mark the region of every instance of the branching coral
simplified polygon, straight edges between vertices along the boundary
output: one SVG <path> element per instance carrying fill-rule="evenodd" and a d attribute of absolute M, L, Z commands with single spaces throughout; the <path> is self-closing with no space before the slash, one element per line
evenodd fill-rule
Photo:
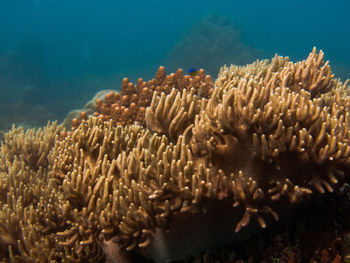
<path fill-rule="evenodd" d="M 166 248 L 169 253 L 164 256 L 156 256 L 159 240 L 173 240 L 183 221 L 189 222 L 211 220 L 222 225 L 221 229 L 232 228 L 230 234 L 235 242 L 239 242 L 253 234 L 259 224 L 263 229 L 271 222 L 283 217 L 289 204 L 296 204 L 322 193 L 337 191 L 343 182 L 349 181 L 350 156 L 349 133 L 349 106 L 350 98 L 347 94 L 347 84 L 334 79 L 327 62 L 323 63 L 323 53 L 314 50 L 304 62 L 292 63 L 286 58 L 276 56 L 270 61 L 259 61 L 245 67 L 222 67 L 214 88 L 207 89 L 211 85 L 208 77 L 199 77 L 204 86 L 186 83 L 191 79 L 182 76 L 181 71 L 167 77 L 161 67 L 155 79 L 147 84 L 140 80 L 136 87 L 124 80 L 121 94 L 108 94 L 105 101 L 97 103 L 103 115 L 85 119 L 69 134 L 54 126 L 49 126 L 43 131 L 24 133 L 16 128 L 6 135 L 1 147 L 1 215 L 0 219 L 1 255 L 5 261 L 20 262 L 46 262 L 57 260 L 64 262 L 112 262 L 118 257 L 119 262 L 130 262 L 126 253 L 141 252 L 159 261 L 172 260 L 174 255 L 200 251 L 208 244 L 219 246 L 224 242 L 203 242 L 192 251 L 179 246 Z M 131 115 L 132 102 L 137 105 L 135 115 Z M 142 125 L 125 125 L 137 121 Z M 206 232 L 220 229 L 214 226 Z M 201 238 L 213 237 L 212 233 Z M 141 112 L 138 107 L 145 107 Z"/>
<path fill-rule="evenodd" d="M 195 94 L 201 97 L 209 97 L 213 90 L 213 84 L 210 76 L 205 74 L 203 69 L 199 70 L 197 76 L 183 75 L 183 70 L 179 69 L 174 73 L 166 75 L 165 68 L 161 66 L 158 70 L 154 79 L 146 82 L 141 78 L 137 81 L 136 86 L 126 78 L 123 79 L 120 92 L 111 92 L 106 95 L 104 100 L 100 99 L 96 100 L 96 104 L 97 110 L 94 115 L 107 120 L 111 119 L 115 120 L 117 124 L 124 125 L 137 123 L 142 126 L 145 124 L 145 112 L 147 107 L 150 106 L 153 95 L 156 92 L 162 92 L 166 95 L 170 93 L 173 88 L 179 91 L 184 90 L 190 91 L 193 87 Z M 79 125 L 82 119 L 86 119 L 87 115 L 83 113 L 80 117 L 80 119 L 74 119 L 72 123 L 72 127 L 75 128 Z"/>

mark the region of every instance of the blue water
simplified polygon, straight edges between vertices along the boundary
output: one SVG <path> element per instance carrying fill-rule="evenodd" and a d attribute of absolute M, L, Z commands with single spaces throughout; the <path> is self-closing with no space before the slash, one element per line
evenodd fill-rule
<path fill-rule="evenodd" d="M 31 126 L 45 123 L 49 119 L 62 120 L 69 111 L 75 108 L 80 108 L 100 89 L 118 89 L 122 78 L 126 76 L 134 81 L 139 77 L 151 79 L 160 65 L 164 65 L 169 73 L 179 67 L 187 68 L 196 67 L 206 69 L 214 78 L 220 65 L 233 63 L 244 64 L 259 58 L 269 58 L 276 53 L 287 56 L 294 60 L 304 59 L 314 46 L 324 51 L 336 76 L 343 79 L 350 78 L 350 1 L 302 0 L 287 1 L 279 0 L 264 1 L 260 0 L 237 1 L 231 0 L 155 1 L 137 0 L 131 1 L 97 0 L 0 0 L 0 129 L 6 128 L 13 122 Z"/>

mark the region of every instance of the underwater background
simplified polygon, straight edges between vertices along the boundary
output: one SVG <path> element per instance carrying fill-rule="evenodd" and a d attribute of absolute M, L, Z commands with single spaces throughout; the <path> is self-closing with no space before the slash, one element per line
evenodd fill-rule
<path fill-rule="evenodd" d="M 314 46 L 324 51 L 336 77 L 345 80 L 350 77 L 350 1 L 304 0 L 285 1 L 281 0 L 217 1 L 205 0 L 182 1 L 152 1 L 136 0 L 132 1 L 102 0 L 0 0 L 0 130 L 6 130 L 14 123 L 29 127 L 44 125 L 49 119 L 62 121 L 71 110 L 82 107 L 97 91 L 107 89 L 119 89 L 123 76 L 134 82 L 140 77 L 146 80 L 153 78 L 159 66 L 164 65 L 167 73 L 173 72 L 180 67 L 186 71 L 191 68 L 202 68 L 215 79 L 220 67 L 226 64 L 235 64 L 244 65 L 257 59 L 270 58 L 276 53 L 283 56 L 289 56 L 293 62 L 305 58 Z"/>

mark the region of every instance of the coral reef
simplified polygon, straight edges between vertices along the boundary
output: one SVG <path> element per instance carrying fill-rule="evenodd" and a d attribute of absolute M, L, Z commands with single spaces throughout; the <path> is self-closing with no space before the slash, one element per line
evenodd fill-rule
<path fill-rule="evenodd" d="M 211 77 L 205 74 L 204 70 L 199 70 L 197 76 L 183 75 L 183 70 L 179 69 L 174 73 L 167 75 L 163 66 L 160 66 L 156 74 L 155 78 L 146 82 L 141 78 L 138 79 L 136 86 L 126 78 L 123 79 L 120 92 L 110 92 L 102 99 L 96 99 L 96 106 L 97 110 L 93 114 L 105 120 L 114 119 L 118 125 L 137 124 L 143 126 L 145 125 L 145 114 L 146 108 L 150 105 L 154 92 L 163 92 L 166 96 L 174 88 L 178 91 L 194 89 L 196 94 L 201 97 L 209 97 L 213 89 L 213 85 Z M 88 115 L 91 115 L 91 112 L 81 111 L 79 117 L 72 120 L 72 129 L 76 128 L 80 124 L 82 119 L 87 119 Z"/>
<path fill-rule="evenodd" d="M 139 256 L 158 262 L 184 259 L 187 254 L 196 254 L 213 248 L 238 245 L 268 226 L 273 227 L 279 219 L 282 223 L 295 214 L 296 209 L 308 201 L 344 193 L 342 186 L 349 181 L 350 158 L 349 131 L 349 116 L 350 98 L 347 84 L 335 79 L 327 62 L 323 61 L 324 52 L 314 49 L 306 60 L 294 64 L 286 58 L 276 56 L 270 61 L 259 61 L 243 67 L 235 66 L 222 68 L 214 85 L 203 71 L 195 78 L 183 76 L 181 71 L 165 76 L 164 68 L 160 68 L 155 79 L 147 83 L 140 79 L 135 86 L 124 78 L 121 94 L 111 93 L 106 95 L 105 101 L 97 101 L 98 116 L 85 117 L 69 132 L 52 123 L 43 130 L 25 132 L 17 127 L 6 134 L 0 149 L 0 255 L 4 262 L 140 262 Z"/>
<path fill-rule="evenodd" d="M 1 262 L 47 262 L 49 256 L 55 248 L 56 231 L 65 219 L 59 217 L 59 213 L 60 207 L 55 203 L 58 199 L 59 191 L 48 185 L 51 180 L 48 176 L 48 170 L 49 164 L 48 155 L 52 148 L 57 137 L 63 128 L 54 124 L 48 124 L 48 126 L 37 131 L 33 129 L 25 131 L 21 128 L 13 128 L 10 132 L 6 133 L 0 149 L 0 252 Z"/>

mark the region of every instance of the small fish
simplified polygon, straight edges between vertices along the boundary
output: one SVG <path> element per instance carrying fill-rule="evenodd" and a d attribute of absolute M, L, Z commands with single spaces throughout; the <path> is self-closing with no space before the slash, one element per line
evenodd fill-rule
<path fill-rule="evenodd" d="M 197 70 L 195 69 L 197 68 L 191 68 L 188 70 L 188 74 L 192 76 L 197 76 L 198 74 Z"/>

